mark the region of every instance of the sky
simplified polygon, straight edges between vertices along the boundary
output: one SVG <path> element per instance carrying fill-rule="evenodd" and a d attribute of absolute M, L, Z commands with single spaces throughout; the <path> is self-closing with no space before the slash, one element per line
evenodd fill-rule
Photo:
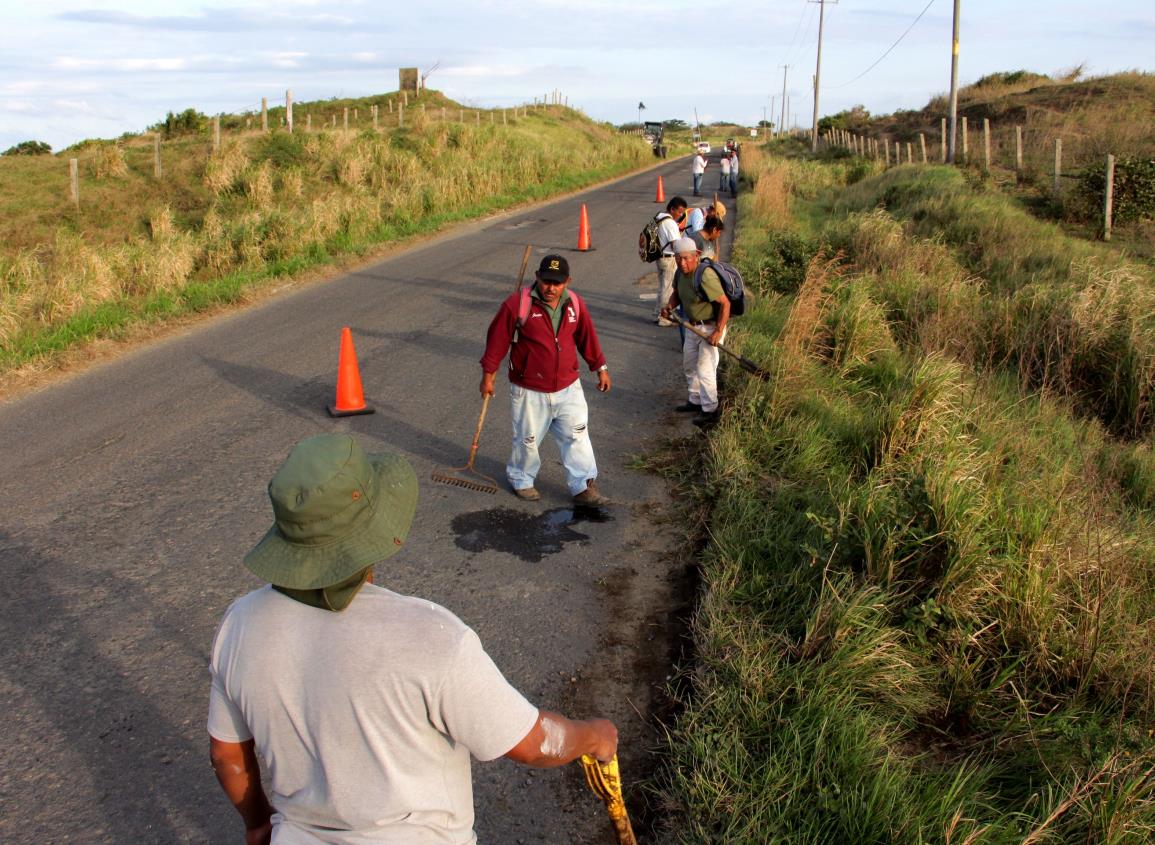
<path fill-rule="evenodd" d="M 819 5 L 805 0 L 728 0 L 724 3 L 677 0 L 435 0 L 425 4 L 359 0 L 0 0 L 0 151 L 24 139 L 46 141 L 57 151 L 84 138 L 112 138 L 142 129 L 189 107 L 206 113 L 258 111 L 262 97 L 279 104 L 289 88 L 296 102 L 396 91 L 399 67 L 433 68 L 426 84 L 467 105 L 502 108 L 559 90 L 594 119 L 620 123 L 638 120 L 638 102 L 646 104 L 642 119 L 724 120 L 753 125 L 781 109 L 784 64 L 793 124 L 810 125 Z M 1155 72 L 1155 4 L 1150 0 L 962 0 L 960 78 L 963 85 L 991 72 L 1024 69 L 1051 74 L 1082 65 L 1091 76 L 1133 69 Z M 822 115 L 862 104 L 874 115 L 920 106 L 949 88 L 952 0 L 904 0 L 826 0 L 820 101 Z M 898 40 L 925 8 L 925 14 L 877 66 L 856 80 Z"/>

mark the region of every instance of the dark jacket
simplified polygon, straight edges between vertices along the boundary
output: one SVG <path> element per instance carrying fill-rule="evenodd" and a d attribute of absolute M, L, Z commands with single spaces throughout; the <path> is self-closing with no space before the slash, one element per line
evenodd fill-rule
<path fill-rule="evenodd" d="M 578 352 L 593 372 L 606 363 L 594 326 L 584 302 L 580 300 L 575 317 L 572 300 L 562 306 L 564 310 L 556 338 L 548 311 L 535 296 L 531 300 L 530 312 L 514 343 L 520 295 L 515 292 L 504 301 L 489 327 L 485 352 L 480 362 L 485 373 L 496 372 L 503 358 L 509 351 L 509 378 L 512 383 L 540 392 L 555 392 L 570 386 L 579 376 Z"/>

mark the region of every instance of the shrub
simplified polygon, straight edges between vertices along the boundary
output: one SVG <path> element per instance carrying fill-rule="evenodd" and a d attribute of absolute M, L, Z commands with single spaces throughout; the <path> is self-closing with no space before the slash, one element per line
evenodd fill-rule
<path fill-rule="evenodd" d="M 1118 159 L 1115 166 L 1113 211 L 1114 221 L 1119 224 L 1126 224 L 1155 218 L 1155 159 Z M 1086 220 L 1097 220 L 1102 212 L 1105 193 L 1106 175 L 1105 166 L 1100 164 L 1084 169 L 1079 176 L 1074 202 L 1077 215 Z"/>
<path fill-rule="evenodd" d="M 208 120 L 207 116 L 192 107 L 178 114 L 168 112 L 164 121 L 153 126 L 152 130 L 161 131 L 167 139 L 177 135 L 193 134 L 204 131 Z"/>
<path fill-rule="evenodd" d="M 32 140 L 28 140 L 17 144 L 4 151 L 3 155 L 38 155 L 51 154 L 51 146 L 44 142 Z"/>

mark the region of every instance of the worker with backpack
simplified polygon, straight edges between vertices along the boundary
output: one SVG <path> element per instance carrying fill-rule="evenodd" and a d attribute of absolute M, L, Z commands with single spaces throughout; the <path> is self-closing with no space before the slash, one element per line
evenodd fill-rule
<path fill-rule="evenodd" d="M 667 203 L 666 212 L 659 212 L 644 228 L 639 236 L 639 256 L 642 261 L 654 263 L 658 278 L 658 292 L 653 315 L 658 327 L 670 327 L 677 324 L 661 315 L 661 311 L 673 291 L 674 279 L 677 268 L 674 258 L 673 244 L 682 236 L 679 225 L 685 216 L 687 208 L 686 200 L 680 196 L 676 196 Z"/>
<path fill-rule="evenodd" d="M 719 417 L 719 397 L 717 385 L 717 370 L 720 358 L 718 347 L 723 343 L 730 318 L 742 314 L 745 309 L 745 291 L 741 276 L 735 268 L 723 262 L 701 259 L 697 245 L 692 238 L 682 237 L 673 244 L 677 269 L 673 293 L 664 304 L 662 315 L 672 321 L 676 310 L 680 305 L 686 316 L 686 323 L 692 330 L 685 335 L 682 350 L 684 375 L 687 381 L 688 399 L 675 410 L 682 412 L 696 412 L 693 423 L 706 430 L 717 424 Z"/>

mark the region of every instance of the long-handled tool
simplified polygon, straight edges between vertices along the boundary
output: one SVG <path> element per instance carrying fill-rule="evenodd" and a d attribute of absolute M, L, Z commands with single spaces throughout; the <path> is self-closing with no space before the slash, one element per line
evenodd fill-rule
<path fill-rule="evenodd" d="M 494 479 L 474 469 L 474 462 L 479 444 L 479 440 L 491 396 L 485 395 L 466 465 L 459 467 L 446 468 L 432 472 L 432 479 L 438 482 L 495 495 L 499 487 Z M 521 288 L 531 252 L 531 245 L 527 245 L 524 251 L 515 289 L 518 292 Z"/>
<path fill-rule="evenodd" d="M 748 359 L 730 350 L 720 343 L 716 348 L 737 360 L 742 368 L 763 381 L 768 381 L 772 380 L 772 374 Z M 683 327 L 704 339 L 708 341 L 710 336 L 686 321 L 674 312 L 669 316 Z"/>
<path fill-rule="evenodd" d="M 494 479 L 476 470 L 473 465 L 478 448 L 479 440 L 491 395 L 485 395 L 475 433 L 466 464 L 460 467 L 446 468 L 432 473 L 432 480 L 481 492 L 496 494 L 498 486 Z"/>
<path fill-rule="evenodd" d="M 592 792 L 603 800 L 615 832 L 618 845 L 638 845 L 635 837 L 628 816 L 622 793 L 618 760 L 616 754 L 609 762 L 603 763 L 588 755 L 582 755 L 581 762 L 587 782 Z"/>

